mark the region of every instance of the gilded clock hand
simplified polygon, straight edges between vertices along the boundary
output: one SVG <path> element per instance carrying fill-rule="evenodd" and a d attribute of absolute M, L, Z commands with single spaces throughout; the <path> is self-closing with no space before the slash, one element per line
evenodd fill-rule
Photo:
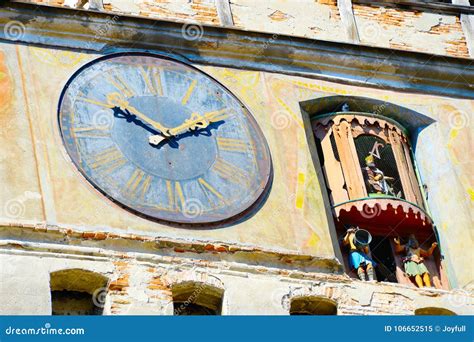
<path fill-rule="evenodd" d="M 192 113 L 190 118 L 185 120 L 183 124 L 174 128 L 170 129 L 169 133 L 173 136 L 175 136 L 185 132 L 189 130 L 204 129 L 211 123 L 205 118 L 206 117 L 200 115 L 197 113 Z"/>
<path fill-rule="evenodd" d="M 174 128 L 168 130 L 167 132 L 169 136 L 156 135 L 149 137 L 149 142 L 154 145 L 160 144 L 163 140 L 178 136 L 183 133 L 190 131 L 194 132 L 195 131 L 205 129 L 211 123 L 202 116 L 197 113 L 192 113 L 190 118 L 186 119 L 182 124 Z"/>
<path fill-rule="evenodd" d="M 160 137 L 164 139 L 171 136 L 169 133 L 169 128 L 162 125 L 158 122 L 150 118 L 139 111 L 134 107 L 129 104 L 127 100 L 126 100 L 118 93 L 111 93 L 107 95 L 107 103 L 114 107 L 118 107 L 123 110 L 127 110 L 129 112 L 133 114 L 159 131 L 160 131 L 160 134 L 149 137 L 150 144 L 153 137 Z"/>
<path fill-rule="evenodd" d="M 151 144 L 157 145 L 163 141 L 163 140 L 178 136 L 189 131 L 194 132 L 204 130 L 208 127 L 211 123 L 223 120 L 223 115 L 227 109 L 225 107 L 224 109 L 207 113 L 203 115 L 196 113 L 192 113 L 190 118 L 186 119 L 182 124 L 178 126 L 168 130 L 169 136 L 164 137 L 160 135 L 151 136 L 149 140 Z"/>
<path fill-rule="evenodd" d="M 223 109 L 206 113 L 204 115 L 205 119 L 209 120 L 211 122 L 216 122 L 224 120 L 228 115 L 228 113 L 226 113 L 228 110 L 228 108 L 223 108 Z"/>

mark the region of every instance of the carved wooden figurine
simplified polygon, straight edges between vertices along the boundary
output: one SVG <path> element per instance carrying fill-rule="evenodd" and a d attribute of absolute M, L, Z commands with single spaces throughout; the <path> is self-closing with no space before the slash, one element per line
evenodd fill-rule
<path fill-rule="evenodd" d="M 404 252 L 405 256 L 403 259 L 405 273 L 411 278 L 414 278 L 417 285 L 420 288 L 424 286 L 431 287 L 431 284 L 429 272 L 423 262 L 425 257 L 431 256 L 434 250 L 438 245 L 435 241 L 428 250 L 421 249 L 414 234 L 410 234 L 408 242 L 404 245 L 401 245 L 399 238 L 394 238 L 395 246 L 395 250 L 398 254 Z"/>
<path fill-rule="evenodd" d="M 347 230 L 343 240 L 343 245 L 347 245 L 350 249 L 349 256 L 349 263 L 351 268 L 356 269 L 360 280 L 366 280 L 366 276 L 369 281 L 374 281 L 374 268 L 377 264 L 368 256 L 369 252 L 368 244 L 370 243 L 371 237 L 369 233 L 365 230 L 361 230 L 357 227 L 352 227 Z M 356 237 L 356 232 L 364 232 L 366 236 L 362 241 Z"/>
<path fill-rule="evenodd" d="M 386 180 L 395 180 L 391 177 L 385 176 L 383 172 L 375 166 L 374 158 L 372 155 L 368 155 L 365 159 L 366 167 L 363 168 L 365 179 L 368 186 L 368 193 L 374 193 L 390 195 L 394 195 L 392 190 Z"/>

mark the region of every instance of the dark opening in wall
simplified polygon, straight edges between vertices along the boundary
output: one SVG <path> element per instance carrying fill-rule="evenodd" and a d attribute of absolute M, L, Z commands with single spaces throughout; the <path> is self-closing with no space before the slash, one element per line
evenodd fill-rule
<path fill-rule="evenodd" d="M 415 310 L 415 315 L 435 315 L 450 316 L 455 315 L 457 314 L 452 311 L 444 308 L 436 307 L 427 307 L 423 308 L 420 308 Z"/>
<path fill-rule="evenodd" d="M 102 315 L 103 310 L 107 293 L 107 288 L 108 278 L 98 273 L 93 272 L 81 269 L 67 269 L 51 273 L 50 277 L 52 315 Z"/>
<path fill-rule="evenodd" d="M 222 305 L 224 290 L 204 283 L 187 282 L 174 285 L 172 288 L 173 299 L 174 315 L 220 315 L 222 310 Z"/>
<path fill-rule="evenodd" d="M 290 311 L 290 315 L 337 315 L 337 303 L 333 300 L 329 298 L 320 296 L 305 296 L 301 297 L 297 297 L 291 300 Z"/>
<path fill-rule="evenodd" d="M 372 257 L 378 265 L 375 269 L 376 273 L 376 277 L 378 281 L 393 282 L 397 282 L 396 273 L 396 263 L 394 259 L 394 254 L 388 237 L 373 236 L 372 241 L 370 244 L 370 250 L 372 254 Z"/>
<path fill-rule="evenodd" d="M 94 304 L 93 296 L 90 294 L 85 292 L 69 291 L 51 291 L 52 303 L 52 315 L 102 315 L 103 308 Z"/>

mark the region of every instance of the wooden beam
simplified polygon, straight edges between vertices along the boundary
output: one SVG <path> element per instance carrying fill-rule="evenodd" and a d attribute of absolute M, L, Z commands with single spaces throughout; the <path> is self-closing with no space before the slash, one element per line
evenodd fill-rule
<path fill-rule="evenodd" d="M 472 14 L 461 13 L 460 18 L 461 23 L 467 44 L 470 57 L 474 58 L 474 13 Z M 469 0 L 452 0 L 452 4 L 459 5 L 470 6 Z"/>
<path fill-rule="evenodd" d="M 358 32 L 356 23 L 352 8 L 352 0 L 338 0 L 337 3 L 342 22 L 346 31 L 347 37 L 349 42 L 354 43 L 360 43 L 359 33 Z"/>
<path fill-rule="evenodd" d="M 218 16 L 220 20 L 222 26 L 234 26 L 233 16 L 231 11 L 230 0 L 215 0 L 215 4 L 217 9 Z"/>

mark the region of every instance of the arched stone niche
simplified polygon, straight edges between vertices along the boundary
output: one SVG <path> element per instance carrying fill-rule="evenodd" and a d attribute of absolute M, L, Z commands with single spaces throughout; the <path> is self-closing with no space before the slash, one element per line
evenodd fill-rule
<path fill-rule="evenodd" d="M 108 278 L 101 274 L 83 269 L 66 269 L 53 272 L 50 275 L 51 302 L 52 312 L 53 315 L 101 315 L 104 307 L 107 290 Z"/>
<path fill-rule="evenodd" d="M 222 307 L 224 293 L 223 289 L 201 282 L 193 282 L 189 281 L 176 284 L 172 286 L 172 291 L 174 314 L 177 315 L 221 315 Z"/>
<path fill-rule="evenodd" d="M 327 297 L 321 296 L 299 296 L 291 299 L 290 306 L 290 315 L 337 315 L 337 302 Z"/>
<path fill-rule="evenodd" d="M 431 315 L 446 316 L 450 316 L 457 315 L 456 313 L 448 309 L 439 307 L 422 307 L 424 308 L 419 308 L 415 310 L 414 314 L 417 315 Z"/>

